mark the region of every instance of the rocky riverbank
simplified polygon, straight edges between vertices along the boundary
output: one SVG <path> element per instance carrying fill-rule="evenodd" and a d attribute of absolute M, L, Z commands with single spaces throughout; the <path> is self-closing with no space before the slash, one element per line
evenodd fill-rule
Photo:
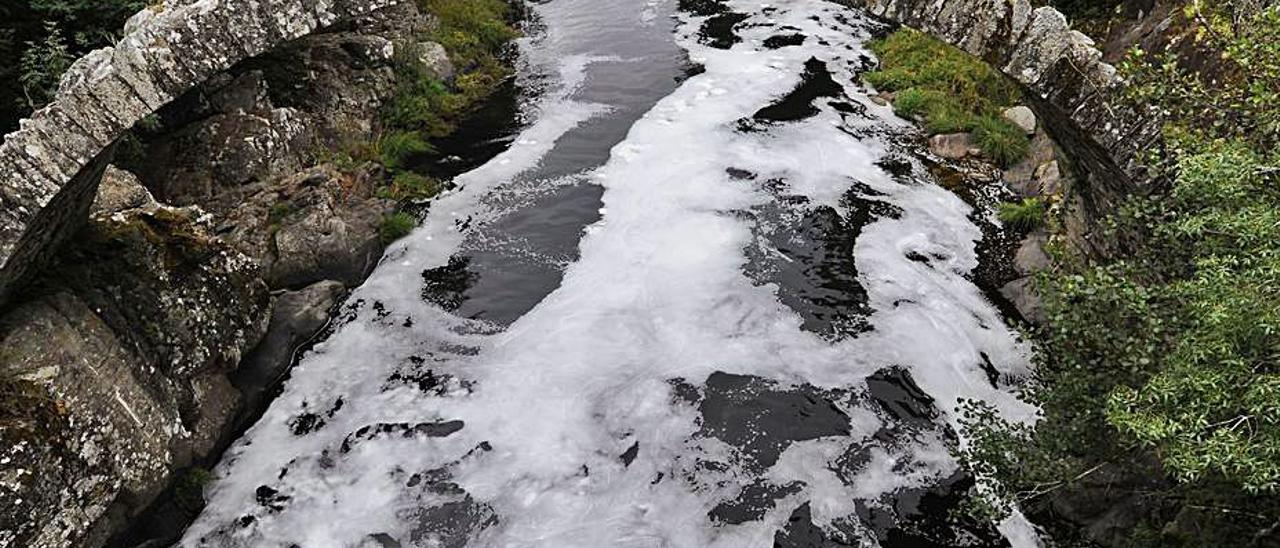
<path fill-rule="evenodd" d="M 371 16 L 282 46 L 217 75 L 144 121 L 119 145 L 114 166 L 108 167 L 87 224 L 0 314 L 0 534 L 0 546 L 61 547 L 167 543 L 200 504 L 200 471 L 257 412 L 272 386 L 285 375 L 298 350 L 320 331 L 346 290 L 359 284 L 380 258 L 387 239 L 383 224 L 399 205 L 386 190 L 391 175 L 377 162 L 356 162 L 332 152 L 380 139 L 384 106 L 395 97 L 400 76 L 396 63 L 420 63 L 414 74 L 430 74 L 446 84 L 472 67 L 454 67 L 443 46 L 425 41 L 439 21 L 411 1 Z M 169 523 L 119 535 L 147 509 L 153 519 Z M 408 62 L 397 51 L 422 51 Z"/>

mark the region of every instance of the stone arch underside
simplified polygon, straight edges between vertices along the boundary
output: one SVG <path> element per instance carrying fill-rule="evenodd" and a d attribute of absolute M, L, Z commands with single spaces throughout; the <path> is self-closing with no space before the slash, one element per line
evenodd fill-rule
<path fill-rule="evenodd" d="M 123 38 L 113 47 L 97 50 L 76 61 L 63 78 L 54 101 L 21 122 L 20 129 L 6 136 L 0 148 L 0 306 L 11 297 L 15 288 L 40 265 L 40 260 L 83 224 L 114 144 L 136 124 L 200 84 L 244 60 L 261 55 L 283 44 L 408 0 L 169 0 L 141 11 L 127 22 Z"/>

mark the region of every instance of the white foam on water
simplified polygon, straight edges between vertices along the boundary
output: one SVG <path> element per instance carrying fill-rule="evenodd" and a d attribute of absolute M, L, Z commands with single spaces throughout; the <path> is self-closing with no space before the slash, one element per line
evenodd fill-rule
<path fill-rule="evenodd" d="M 538 161 L 564 133 L 607 107 L 573 102 L 573 84 L 593 58 L 576 56 L 564 62 L 564 93 L 550 95 L 514 148 L 461 179 L 461 190 L 437 199 L 424 226 L 392 248 L 374 276 L 351 297 L 354 317 L 298 364 L 283 394 L 220 464 L 209 507 L 187 534 L 183 545 L 329 547 L 366 545 L 379 532 L 408 545 L 452 545 L 429 509 L 464 503 L 476 510 L 468 545 L 515 547 L 768 547 L 798 504 L 810 502 L 815 524 L 824 527 L 905 488 L 930 487 L 957 467 L 936 432 L 924 431 L 895 447 L 870 447 L 870 460 L 847 486 L 829 465 L 852 446 L 868 443 L 886 421 L 868 409 L 846 406 L 851 434 L 791 443 L 760 477 L 778 486 L 803 481 L 802 491 L 781 499 L 756 522 L 712 525 L 707 512 L 756 478 L 747 468 L 708 469 L 699 462 L 738 462 L 740 450 L 701 432 L 699 409 L 674 397 L 672 378 L 698 385 L 717 371 L 826 390 L 863 390 L 866 377 L 889 366 L 904 366 L 953 427 L 957 398 L 985 399 L 1014 419 L 1029 419 L 1034 411 L 987 381 L 982 353 L 1003 373 L 1025 374 L 1027 349 L 965 275 L 977 265 L 975 242 L 981 235 L 961 200 L 931 182 L 896 179 L 875 164 L 888 150 L 866 129 L 903 127 L 903 122 L 870 107 L 881 118 L 848 122 L 825 104 L 814 118 L 741 133 L 736 124 L 795 88 L 810 57 L 825 62 L 852 100 L 870 105 L 854 82 L 867 35 L 856 14 L 819 0 L 793 0 L 774 7 L 734 0 L 731 7 L 753 17 L 739 27 L 744 43 L 725 51 L 697 43 L 698 20 L 681 25 L 679 42 L 707 67 L 640 119 L 591 179 L 605 188 L 603 219 L 588 229 L 560 287 L 506 330 L 453 316 L 420 298 L 423 270 L 444 265 L 463 240 L 455 221 L 485 215 L 481 198 Z M 776 199 L 760 188 L 727 175 L 727 167 L 787 179 L 791 193 L 809 198 L 811 206 L 840 207 L 840 198 L 859 181 L 903 213 L 867 225 L 856 244 L 856 263 L 872 309 L 869 332 L 836 343 L 801 329 L 801 317 L 780 302 L 775 285 L 755 283 L 744 274 L 755 221 L 749 213 Z M 457 378 L 444 395 L 427 395 L 413 386 L 385 382 L 411 356 L 426 356 L 435 372 Z M 360 428 L 383 423 L 417 424 L 453 420 L 466 426 L 446 437 L 388 435 L 362 442 Z M 786 25 L 810 37 L 802 47 L 763 50 L 759 43 Z M 1018 546 L 1035 545 L 1034 533 L 1015 520 L 1001 527 Z M 427 490 L 413 475 L 439 469 L 455 488 Z M 296 417 L 305 410 L 325 423 L 311 434 L 295 435 Z M 273 510 L 260 485 L 289 498 Z M 618 458 L 635 443 L 640 451 L 629 466 Z M 905 257 L 912 251 L 934 258 L 928 266 Z"/>

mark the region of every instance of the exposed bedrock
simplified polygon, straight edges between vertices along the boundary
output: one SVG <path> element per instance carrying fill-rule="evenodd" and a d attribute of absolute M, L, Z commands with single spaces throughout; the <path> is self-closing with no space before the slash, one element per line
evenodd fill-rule
<path fill-rule="evenodd" d="M 124 36 L 115 47 L 100 49 L 78 60 L 64 76 L 55 101 L 23 121 L 19 130 L 6 136 L 0 148 L 0 303 L 7 301 L 15 287 L 40 266 L 42 259 L 84 224 L 84 212 L 97 186 L 98 159 L 135 124 L 222 71 L 283 44 L 402 2 L 398 0 L 334 0 L 319 2 L 292 0 L 168 0 L 145 9 L 128 22 Z"/>
<path fill-rule="evenodd" d="M 243 2 L 260 11 L 222 14 L 235 1 L 168 3 L 160 12 L 135 16 L 123 45 L 82 59 L 65 82 L 60 100 L 4 142 L 5 154 L 59 135 L 54 120 L 74 104 L 86 109 L 76 116 L 134 115 L 102 103 L 96 78 L 120 69 L 111 64 L 141 40 L 180 14 L 207 29 L 209 42 L 171 55 L 217 56 L 197 81 L 190 71 L 165 64 L 166 99 L 144 114 L 150 122 L 127 132 L 136 120 L 116 120 L 98 151 L 67 136 L 68 148 L 48 149 L 75 172 L 60 188 L 41 183 L 51 194 L 40 215 L 60 217 L 32 233 L 0 249 L 2 259 L 40 255 L 25 285 L 0 308 L 0 546 L 96 548 L 116 539 L 144 513 L 172 522 L 127 540 L 165 543 L 186 518 L 169 503 L 153 506 L 190 466 L 206 466 L 270 394 L 270 388 L 322 328 L 348 288 L 360 283 L 383 253 L 377 225 L 395 204 L 376 195 L 385 175 L 376 168 L 326 164 L 327 151 L 376 139 L 380 109 L 396 88 L 392 60 L 397 44 L 415 42 L 435 23 L 412 4 L 387 0 L 306 2 L 307 17 L 300 2 Z M 5 238 L 38 216 L 23 217 L 13 197 L 29 179 L 4 173 L 0 216 Z M 244 25 L 289 27 L 262 30 L 265 42 L 251 42 Z M 446 56 L 420 59 L 442 74 L 451 71 Z M 67 154 L 81 144 L 87 146 L 82 167 Z M 183 89 L 170 80 L 180 77 L 191 84 Z M 8 262 L 2 283 L 14 281 Z M 291 14 L 288 24 L 271 14 Z M 218 16 L 199 11 L 218 6 Z"/>

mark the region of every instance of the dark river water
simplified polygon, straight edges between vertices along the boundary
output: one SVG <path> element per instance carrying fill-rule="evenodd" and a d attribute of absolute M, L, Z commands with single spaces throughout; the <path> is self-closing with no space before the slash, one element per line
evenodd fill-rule
<path fill-rule="evenodd" d="M 532 5 L 535 17 L 520 45 L 521 73 L 511 92 L 520 123 L 507 135 L 447 145 L 466 158 L 469 146 L 498 155 L 456 178 L 453 190 L 434 201 L 421 228 L 391 248 L 371 278 L 349 298 L 332 335 L 304 356 L 269 411 L 223 457 L 204 513 L 187 532 L 181 546 L 380 547 L 832 547 L 1037 546 L 1034 530 L 1017 515 L 994 525 L 959 516 L 955 506 L 974 481 L 960 472 L 950 452 L 966 442 L 957 433 L 956 409 L 961 398 L 984 399 L 1015 420 L 1033 416 L 1008 385 L 1027 373 L 1027 348 L 970 280 L 981 232 L 970 220 L 971 208 L 937 185 L 907 151 L 913 128 L 870 100 L 858 74 L 875 65 L 864 44 L 880 27 L 859 12 L 820 0 L 767 3 L 732 0 L 552 0 Z"/>

